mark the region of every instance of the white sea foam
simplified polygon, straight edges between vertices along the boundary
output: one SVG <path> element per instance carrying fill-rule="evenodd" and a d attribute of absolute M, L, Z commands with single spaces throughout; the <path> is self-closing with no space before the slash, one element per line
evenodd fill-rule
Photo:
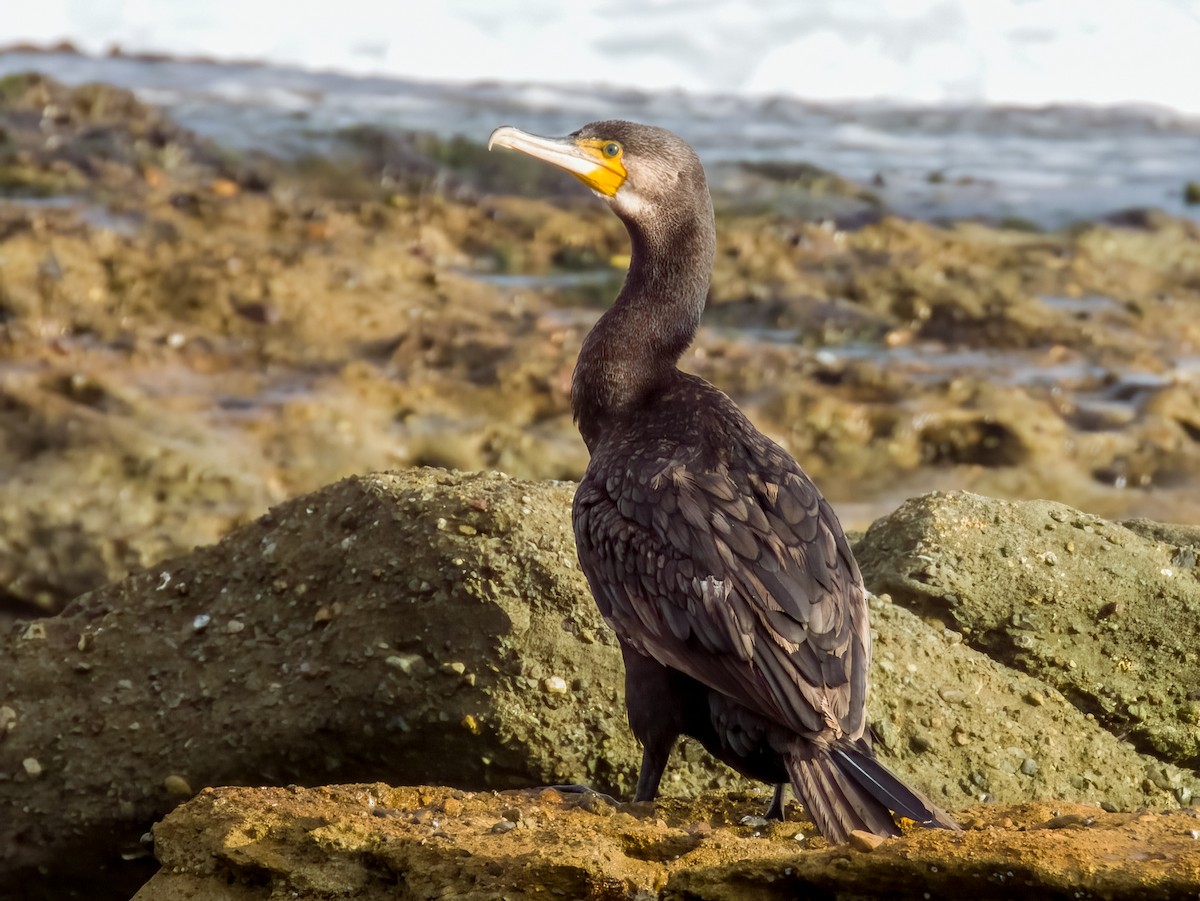
<path fill-rule="evenodd" d="M 99 80 L 132 89 L 144 100 L 170 108 L 173 118 L 232 147 L 261 148 L 283 154 L 327 151 L 334 131 L 359 124 L 484 139 L 497 124 L 510 123 L 543 134 L 563 134 L 594 118 L 624 118 L 661 124 L 691 141 L 709 165 L 740 161 L 810 162 L 873 186 L 895 209 L 917 215 L 1019 217 L 1052 226 L 1130 206 L 1159 206 L 1175 214 L 1200 218 L 1200 206 L 1184 203 L 1184 185 L 1200 175 L 1200 84 L 1187 70 L 1200 68 L 1179 43 L 1189 34 L 1200 0 L 1146 0 L 1133 22 L 1102 2 L 1083 7 L 1063 0 L 907 0 L 822 4 L 807 0 L 763 0 L 734 4 L 719 0 L 609 0 L 602 10 L 576 4 L 448 1 L 431 11 L 399 0 L 376 16 L 365 0 L 343 0 L 334 15 L 313 0 L 295 0 L 284 18 L 254 0 L 211 0 L 203 5 L 141 0 L 42 0 L 38 5 L 20 4 L 0 15 L 0 42 L 70 38 L 85 50 L 136 49 L 273 59 L 268 65 L 220 64 L 70 54 L 0 53 L 0 75 L 37 68 L 69 84 Z M 1107 35 L 1114 47 L 1092 65 L 1099 86 L 1117 84 L 1106 66 L 1132 46 L 1144 47 L 1146 64 L 1118 72 L 1129 82 L 1110 96 L 1138 99 L 1138 105 L 1003 106 L 981 100 L 1035 98 L 1019 79 L 1004 80 L 999 73 L 1025 71 L 1051 50 L 1062 49 L 1064 61 Z M 1041 99 L 1067 100 L 1056 92 L 1080 77 L 1073 72 L 1037 81 Z M 1174 52 L 1172 81 L 1157 94 L 1143 78 Z M 1152 52 L 1144 43 L 1146 24 L 1174 28 Z M 692 89 L 647 90 L 646 83 L 674 84 L 686 70 Z M 410 72 L 422 77 L 354 75 L 332 69 Z M 1168 102 L 1183 88 L 1174 105 L 1198 111 L 1190 116 L 1146 101 Z M 892 98 L 847 102 L 813 99 L 842 95 Z M 470 54 L 448 51 L 461 32 Z M 984 68 L 986 77 L 968 77 L 967 62 Z M 946 46 L 971 47 L 966 56 Z"/>
<path fill-rule="evenodd" d="M 927 104 L 1150 103 L 1200 115 L 1200 3 L 1195 0 L 868 0 L 611 0 L 571 3 L 558 0 L 443 0 L 437 3 L 366 0 L 295 0 L 285 5 L 273 0 L 41 0 L 35 3 L 8 3 L 0 20 L 0 43 L 71 41 L 86 52 L 103 53 L 111 48 L 267 62 L 359 74 L 379 74 L 438 80 L 598 84 L 753 96 L 776 95 L 816 100 L 875 99 Z"/>

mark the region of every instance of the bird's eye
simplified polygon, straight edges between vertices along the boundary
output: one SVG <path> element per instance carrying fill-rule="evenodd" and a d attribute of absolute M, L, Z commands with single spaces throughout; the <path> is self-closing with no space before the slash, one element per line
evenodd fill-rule
<path fill-rule="evenodd" d="M 605 157 L 610 158 L 617 158 L 621 153 L 621 145 L 616 142 L 609 142 L 603 146 L 602 151 Z"/>

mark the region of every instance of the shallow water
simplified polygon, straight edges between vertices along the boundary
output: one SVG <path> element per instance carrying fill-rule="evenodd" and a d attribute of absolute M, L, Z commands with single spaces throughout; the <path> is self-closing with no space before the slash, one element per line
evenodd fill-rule
<path fill-rule="evenodd" d="M 93 57 L 59 53 L 0 52 L 0 75 L 36 69 L 70 84 L 101 81 L 131 88 L 142 100 L 165 107 L 180 122 L 228 146 L 294 154 L 323 150 L 332 131 L 360 124 L 465 136 L 482 143 L 495 126 L 509 122 L 535 132 L 561 135 L 589 120 L 616 117 L 651 122 L 675 130 L 694 144 L 710 168 L 743 161 L 810 162 L 867 185 L 896 211 L 923 217 L 1018 218 L 1048 228 L 1130 207 L 1154 207 L 1200 220 L 1200 205 L 1184 204 L 1184 184 L 1200 177 L 1200 119 L 1158 108 L 1065 106 L 1025 108 L 970 105 L 918 107 L 879 103 L 825 104 L 780 97 L 749 97 L 508 83 L 446 83 L 382 77 L 358 77 L 277 66 Z"/>

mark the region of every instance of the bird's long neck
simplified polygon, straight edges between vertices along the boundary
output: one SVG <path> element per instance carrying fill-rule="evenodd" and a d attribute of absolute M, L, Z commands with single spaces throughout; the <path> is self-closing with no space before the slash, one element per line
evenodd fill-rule
<path fill-rule="evenodd" d="M 676 371 L 676 364 L 695 336 L 708 292 L 715 249 L 715 232 L 711 202 L 706 189 L 691 210 L 632 215 L 617 213 L 624 220 L 632 242 L 631 262 L 626 280 L 613 306 L 603 315 L 585 339 L 574 374 L 572 390 L 573 412 L 589 449 L 601 438 L 608 424 L 645 403 Z"/>

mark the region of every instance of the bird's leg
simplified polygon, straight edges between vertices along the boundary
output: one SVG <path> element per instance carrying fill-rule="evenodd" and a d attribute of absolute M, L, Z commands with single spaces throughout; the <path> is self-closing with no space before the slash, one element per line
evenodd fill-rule
<path fill-rule="evenodd" d="M 638 802 L 653 801 L 657 795 L 660 783 L 669 759 L 672 742 L 645 744 L 634 801 Z"/>
<path fill-rule="evenodd" d="M 765 818 L 781 821 L 785 820 L 784 800 L 785 784 L 776 784 L 772 800 L 765 814 Z"/>
<path fill-rule="evenodd" d="M 682 688 L 683 682 L 691 683 L 682 674 L 676 673 L 621 641 L 621 648 L 626 670 L 626 703 L 630 728 L 644 749 L 634 800 L 639 803 L 655 799 L 673 747 L 684 730 L 683 714 L 694 701 Z"/>

